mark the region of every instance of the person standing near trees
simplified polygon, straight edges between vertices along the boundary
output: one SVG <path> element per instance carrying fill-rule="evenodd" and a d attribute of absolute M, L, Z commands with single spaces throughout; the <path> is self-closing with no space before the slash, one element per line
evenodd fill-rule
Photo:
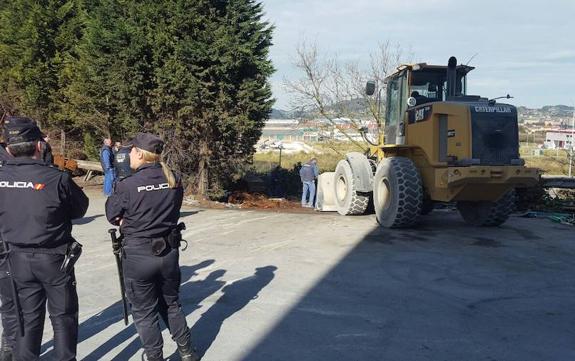
<path fill-rule="evenodd" d="M 112 194 L 115 177 L 114 158 L 114 153 L 112 147 L 112 142 L 111 138 L 105 138 L 103 145 L 100 152 L 100 161 L 104 174 L 104 178 L 103 193 L 108 197 Z"/>
<path fill-rule="evenodd" d="M 130 166 L 130 158 L 131 146 L 122 146 L 121 142 L 118 146 L 118 142 L 116 142 L 116 146 L 120 148 L 115 152 L 114 164 L 116 177 L 116 181 L 119 181 L 123 179 L 132 174 L 132 170 Z"/>
<path fill-rule="evenodd" d="M 12 287 L 12 283 L 7 262 L 8 252 L 0 233 L 0 309 L 2 329 L 0 352 L 0 361 L 11 361 L 13 352 L 15 345 L 18 326 L 14 304 Z M 0 164 L 12 158 L 6 150 L 6 144 L 4 139 L 0 139 Z"/>
<path fill-rule="evenodd" d="M 54 160 L 51 144 L 50 146 L 50 138 L 47 134 L 42 134 L 43 141 L 41 153 L 41 159 L 48 164 L 53 164 Z"/>
<path fill-rule="evenodd" d="M 159 324 L 160 308 L 167 313 L 168 329 L 176 343 L 182 361 L 196 361 L 200 359 L 192 348 L 190 332 L 179 299 L 181 276 L 179 264 L 179 249 L 181 238 L 181 231 L 177 224 L 183 199 L 183 189 L 180 178 L 173 173 L 160 159 L 164 144 L 162 140 L 155 135 L 139 132 L 131 142 L 130 165 L 135 172 L 117 183 L 113 195 L 106 200 L 106 217 L 111 224 L 119 226 L 122 236 L 123 260 L 122 265 L 127 298 L 130 303 L 133 319 L 144 348 L 147 361 L 163 361 L 163 341 Z"/>
<path fill-rule="evenodd" d="M 13 158 L 4 161 L 0 166 L 0 236 L 9 245 L 8 264 L 11 269 L 10 275 L 16 287 L 23 317 L 24 336 L 17 335 L 14 356 L 14 360 L 38 360 L 40 356 L 45 314 L 47 305 L 54 333 L 55 359 L 63 361 L 76 361 L 78 330 L 78 299 L 74 269 L 75 260 L 79 257 L 78 249 L 82 247 L 72 238 L 72 220 L 83 217 L 88 207 L 89 201 L 85 194 L 73 181 L 70 175 L 46 163 L 41 159 L 42 141 L 41 132 L 33 120 L 23 117 L 10 117 L 4 124 L 8 151 Z"/>
<path fill-rule="evenodd" d="M 302 192 L 301 204 L 303 208 L 304 207 L 313 208 L 315 205 L 314 198 L 315 200 L 315 192 L 316 188 L 315 181 L 319 174 L 319 170 L 317 164 L 317 158 L 312 158 L 306 163 L 302 166 L 299 172 L 303 187 Z"/>

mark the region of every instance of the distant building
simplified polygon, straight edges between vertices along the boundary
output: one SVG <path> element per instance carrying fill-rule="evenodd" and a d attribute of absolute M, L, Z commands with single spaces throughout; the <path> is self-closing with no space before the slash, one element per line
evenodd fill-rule
<path fill-rule="evenodd" d="M 567 149 L 572 147 L 573 143 L 573 134 L 572 130 L 566 130 L 563 129 L 559 130 L 546 131 L 545 144 L 545 148 L 558 149 Z"/>

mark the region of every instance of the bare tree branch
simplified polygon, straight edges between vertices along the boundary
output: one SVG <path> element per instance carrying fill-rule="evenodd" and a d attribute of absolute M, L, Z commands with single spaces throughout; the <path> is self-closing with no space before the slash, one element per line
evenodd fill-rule
<path fill-rule="evenodd" d="M 388 41 L 379 45 L 376 53 L 370 55 L 370 63 L 368 69 L 364 70 L 358 62 L 341 62 L 337 56 L 327 57 L 321 62 L 317 44 L 308 45 L 305 41 L 297 45 L 295 66 L 304 75 L 296 81 L 284 80 L 285 87 L 292 95 L 298 107 L 317 113 L 362 151 L 366 150 L 366 145 L 359 142 L 349 135 L 343 127 L 337 122 L 335 118 L 347 118 L 353 129 L 359 132 L 366 120 L 373 119 L 377 125 L 377 137 L 382 133 L 384 122 L 379 99 L 385 94 L 385 88 L 384 79 L 396 70 L 402 59 L 406 59 L 407 55 L 399 44 L 394 44 Z M 364 91 L 366 80 L 374 80 L 377 85 L 377 96 L 366 96 Z"/>

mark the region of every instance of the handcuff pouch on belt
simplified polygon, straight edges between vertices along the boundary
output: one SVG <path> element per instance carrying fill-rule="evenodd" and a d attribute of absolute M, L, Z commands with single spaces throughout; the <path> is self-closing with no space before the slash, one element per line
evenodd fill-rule
<path fill-rule="evenodd" d="M 152 239 L 152 244 L 151 242 L 152 250 L 152 254 L 156 256 L 158 256 L 162 254 L 167 247 L 166 241 L 163 237 L 161 238 L 156 238 Z"/>

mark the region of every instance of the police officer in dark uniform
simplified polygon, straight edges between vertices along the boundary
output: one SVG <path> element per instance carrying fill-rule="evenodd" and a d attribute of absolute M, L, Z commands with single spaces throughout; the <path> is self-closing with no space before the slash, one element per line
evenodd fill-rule
<path fill-rule="evenodd" d="M 52 148 L 49 142 L 49 138 L 46 134 L 42 134 L 43 142 L 41 143 L 42 147 L 41 152 L 41 159 L 45 162 L 49 164 L 53 164 L 54 163 L 54 159 L 53 155 Z"/>
<path fill-rule="evenodd" d="M 168 327 L 173 338 L 176 342 L 182 361 L 195 361 L 199 360 L 191 345 L 190 332 L 179 299 L 180 277 L 178 241 L 182 239 L 176 227 L 183 198 L 183 190 L 180 179 L 164 164 L 159 161 L 164 143 L 159 137 L 145 133 L 138 133 L 131 143 L 130 163 L 134 173 L 116 184 L 114 194 L 106 201 L 106 215 L 111 224 L 118 225 L 123 236 L 123 270 L 127 297 L 130 303 L 134 322 L 142 342 L 147 360 L 152 361 L 163 360 L 163 342 L 159 325 L 159 317 L 162 310 L 167 313 Z"/>
<path fill-rule="evenodd" d="M 0 233 L 0 304 L 0 310 L 2 326 L 2 330 L 0 352 L 0 361 L 12 361 L 12 355 L 16 340 L 16 335 L 18 328 L 17 316 L 14 307 L 12 282 L 9 271 L 8 264 L 8 250 L 3 241 Z M 0 142 L 0 164 L 12 158 L 6 150 L 6 144 L 2 139 Z"/>
<path fill-rule="evenodd" d="M 79 245 L 71 236 L 72 220 L 84 216 L 88 206 L 88 199 L 81 189 L 73 182 L 69 174 L 45 163 L 41 158 L 41 133 L 33 120 L 22 117 L 11 117 L 5 121 L 5 135 L 8 145 L 7 149 L 14 158 L 4 161 L 0 169 L 0 235 L 10 246 L 9 262 L 16 285 L 23 318 L 25 335 L 16 337 L 15 360 L 38 360 L 41 348 L 46 302 L 53 327 L 55 359 L 62 361 L 76 360 L 76 352 L 78 332 L 78 300 L 72 258 L 80 256 L 77 252 Z"/>
<path fill-rule="evenodd" d="M 115 153 L 114 165 L 116 172 L 117 177 L 116 180 L 121 180 L 132 174 L 132 170 L 130 166 L 130 154 L 132 147 L 128 146 L 121 146 Z"/>

